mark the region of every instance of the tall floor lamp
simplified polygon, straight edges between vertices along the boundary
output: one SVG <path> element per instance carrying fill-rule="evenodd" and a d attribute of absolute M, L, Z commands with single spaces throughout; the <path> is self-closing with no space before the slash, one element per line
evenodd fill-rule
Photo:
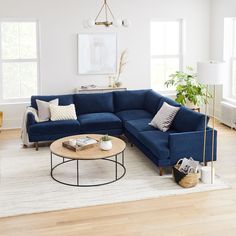
<path fill-rule="evenodd" d="M 222 79 L 224 78 L 225 72 L 224 74 L 225 63 L 221 62 L 217 62 L 212 61 L 208 62 L 198 62 L 197 66 L 198 80 L 201 83 L 206 85 L 206 94 L 205 115 L 205 122 L 204 137 L 203 158 L 203 163 L 206 163 L 206 147 L 207 137 L 206 133 L 207 125 L 207 121 L 208 99 L 208 93 L 209 85 L 213 86 L 212 111 L 212 130 L 213 128 L 212 137 L 212 144 L 211 149 L 212 147 L 211 170 L 211 182 L 213 185 L 215 176 L 214 173 L 214 164 L 215 136 L 214 130 L 215 126 L 215 105 L 216 89 L 216 85 L 221 85 L 222 83 Z"/>

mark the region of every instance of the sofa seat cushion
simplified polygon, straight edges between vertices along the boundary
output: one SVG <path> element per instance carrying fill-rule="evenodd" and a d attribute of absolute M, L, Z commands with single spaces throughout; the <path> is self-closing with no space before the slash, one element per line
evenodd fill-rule
<path fill-rule="evenodd" d="M 170 153 L 168 142 L 170 132 L 164 132 L 156 130 L 154 131 L 148 131 L 140 132 L 138 137 L 139 137 L 140 142 L 141 142 L 156 156 L 160 159 L 166 159 L 169 157 Z"/>
<path fill-rule="evenodd" d="M 124 124 L 126 130 L 137 138 L 138 138 L 139 133 L 145 131 L 152 131 L 156 130 L 156 129 L 149 125 L 149 124 L 151 120 L 152 119 L 148 119 L 144 118 L 146 119 L 132 120 L 125 122 L 125 126 Z"/>
<path fill-rule="evenodd" d="M 115 114 L 124 122 L 131 120 L 146 119 L 152 119 L 153 117 L 153 115 L 148 112 L 144 110 L 125 110 L 127 111 L 122 111 Z"/>
<path fill-rule="evenodd" d="M 37 123 L 33 125 L 31 125 L 28 129 L 29 134 L 34 135 L 48 135 L 65 134 L 69 134 L 67 135 L 74 134 L 79 134 L 80 130 L 80 125 L 78 121 L 76 120 L 65 120 L 61 121 L 50 121 Z"/>
<path fill-rule="evenodd" d="M 114 114 L 112 113 L 92 113 L 88 114 L 84 114 L 79 116 L 78 119 L 81 125 L 81 131 L 83 132 L 87 132 L 99 130 L 107 130 L 118 129 L 122 129 L 122 124 L 121 120 Z"/>

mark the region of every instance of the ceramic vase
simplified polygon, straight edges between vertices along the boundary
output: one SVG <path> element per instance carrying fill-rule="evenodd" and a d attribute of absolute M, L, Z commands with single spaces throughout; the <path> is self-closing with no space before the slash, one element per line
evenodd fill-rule
<path fill-rule="evenodd" d="M 100 148 L 105 151 L 107 151 L 112 149 L 112 141 L 111 140 L 107 141 L 102 141 L 101 139 L 100 144 Z"/>

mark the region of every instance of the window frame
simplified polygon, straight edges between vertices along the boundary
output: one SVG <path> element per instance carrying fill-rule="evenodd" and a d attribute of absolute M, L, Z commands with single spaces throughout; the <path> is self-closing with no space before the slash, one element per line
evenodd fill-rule
<path fill-rule="evenodd" d="M 4 99 L 3 96 L 3 75 L 2 64 L 5 63 L 15 63 L 32 62 L 36 62 L 37 64 L 37 94 L 34 95 L 36 95 L 40 94 L 41 90 L 40 73 L 40 36 L 39 21 L 35 19 L 0 19 L 0 104 L 6 104 L 27 103 L 30 101 L 30 97 L 21 98 L 12 98 Z M 10 22 L 23 23 L 27 23 L 31 22 L 36 24 L 36 48 L 37 52 L 36 57 L 35 59 L 2 59 L 2 38 L 1 31 L 2 23 L 12 23 Z"/>
<path fill-rule="evenodd" d="M 152 19 L 150 22 L 150 72 L 151 88 L 155 90 L 155 87 L 153 87 L 151 75 L 152 65 L 152 60 L 155 59 L 170 59 L 175 58 L 179 59 L 179 70 L 182 71 L 184 67 L 184 25 L 184 19 L 182 18 L 178 19 L 174 18 L 175 19 Z M 151 48 L 151 35 L 152 33 L 151 28 L 151 24 L 154 22 L 178 22 L 179 24 L 179 53 L 175 55 L 170 55 L 172 54 L 166 55 L 152 55 Z M 174 94 L 176 90 L 172 89 L 168 89 L 168 88 L 164 90 L 157 90 L 157 91 L 162 93 L 163 94 Z"/>

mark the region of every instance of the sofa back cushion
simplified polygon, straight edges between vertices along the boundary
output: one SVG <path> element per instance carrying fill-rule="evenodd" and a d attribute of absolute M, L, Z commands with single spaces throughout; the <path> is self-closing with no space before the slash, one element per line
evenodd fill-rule
<path fill-rule="evenodd" d="M 168 97 L 163 97 L 162 102 L 161 100 L 160 108 L 162 106 L 164 102 L 165 102 L 172 106 L 181 107 L 181 105 L 172 99 Z"/>
<path fill-rule="evenodd" d="M 174 120 L 172 124 L 172 128 L 178 131 L 184 132 L 193 131 L 197 131 L 204 130 L 205 124 L 205 116 L 202 114 L 191 110 L 185 107 L 181 107 Z"/>
<path fill-rule="evenodd" d="M 77 116 L 81 114 L 95 113 L 106 112 L 114 112 L 113 97 L 113 93 L 97 93 L 93 94 L 78 94 L 74 95 L 74 101 L 75 103 Z"/>
<path fill-rule="evenodd" d="M 151 114 L 155 115 L 159 109 L 160 109 L 162 104 L 163 104 L 163 96 L 157 93 L 152 90 L 151 90 L 147 92 L 145 99 L 144 107 L 146 111 L 150 112 Z"/>
<path fill-rule="evenodd" d="M 50 101 L 58 98 L 59 100 L 59 105 L 69 105 L 74 103 L 74 101 L 73 96 L 75 95 L 60 95 L 46 96 L 42 96 L 38 95 L 40 96 L 32 96 L 31 99 L 31 106 L 36 109 L 38 110 L 38 109 L 37 105 L 36 100 L 40 100 L 48 102 Z"/>
<path fill-rule="evenodd" d="M 145 98 L 148 91 L 151 91 L 149 90 L 129 90 L 127 91 L 120 91 L 114 92 L 114 104 L 115 112 L 118 112 L 126 110 L 135 110 L 144 109 Z"/>

